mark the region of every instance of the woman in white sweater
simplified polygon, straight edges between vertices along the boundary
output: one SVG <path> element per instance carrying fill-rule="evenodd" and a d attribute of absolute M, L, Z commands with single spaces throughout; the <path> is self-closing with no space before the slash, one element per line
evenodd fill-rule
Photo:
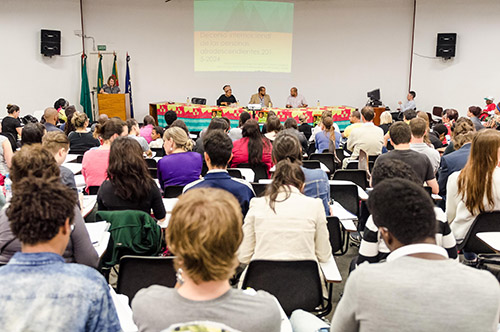
<path fill-rule="evenodd" d="M 304 175 L 299 165 L 284 159 L 277 163 L 272 183 L 267 189 L 265 197 L 253 198 L 250 202 L 250 207 L 243 226 L 244 237 L 238 255 L 241 263 L 247 264 L 252 260 L 262 259 L 267 260 L 314 260 L 320 262 L 326 262 L 331 255 L 331 249 L 324 207 L 320 199 L 308 197 L 301 193 L 304 186 Z"/>
<path fill-rule="evenodd" d="M 500 210 L 500 132 L 492 129 L 479 131 L 472 142 L 470 154 L 468 161 L 462 171 L 453 173 L 448 179 L 446 209 L 447 219 L 450 225 L 458 244 L 462 242 L 466 236 L 474 220 L 481 212 L 497 210 Z"/>

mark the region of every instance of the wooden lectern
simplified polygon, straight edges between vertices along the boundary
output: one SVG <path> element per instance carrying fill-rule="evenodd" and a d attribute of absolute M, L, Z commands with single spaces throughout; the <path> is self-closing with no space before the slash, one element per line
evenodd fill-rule
<path fill-rule="evenodd" d="M 98 104 L 99 114 L 106 114 L 110 118 L 114 117 L 118 117 L 124 121 L 130 118 L 130 101 L 129 94 L 98 94 Z"/>

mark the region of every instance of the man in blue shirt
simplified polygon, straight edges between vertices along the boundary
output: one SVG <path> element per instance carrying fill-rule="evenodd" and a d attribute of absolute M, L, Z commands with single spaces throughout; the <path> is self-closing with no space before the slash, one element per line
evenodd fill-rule
<path fill-rule="evenodd" d="M 106 281 L 96 270 L 79 264 L 67 264 L 61 256 L 67 246 L 72 228 L 76 198 L 71 189 L 61 184 L 58 178 L 45 179 L 41 178 L 28 177 L 15 184 L 13 195 L 7 213 L 13 233 L 22 242 L 22 251 L 15 254 L 6 266 L 0 268 L 0 302 L 0 326 L 3 331 L 121 331 L 116 311 Z"/>
<path fill-rule="evenodd" d="M 209 171 L 203 179 L 195 181 L 185 186 L 184 191 L 196 188 L 207 187 L 223 189 L 229 192 L 235 196 L 239 202 L 241 207 L 243 216 L 248 212 L 250 201 L 255 195 L 251 185 L 244 180 L 230 177 L 227 171 L 227 166 L 233 156 L 232 151 L 233 146 L 232 141 L 226 133 L 222 130 L 210 130 L 203 136 L 204 156 Z"/>

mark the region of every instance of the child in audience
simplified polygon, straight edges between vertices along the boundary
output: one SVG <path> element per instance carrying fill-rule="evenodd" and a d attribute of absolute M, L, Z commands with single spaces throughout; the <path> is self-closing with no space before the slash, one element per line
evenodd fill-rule
<path fill-rule="evenodd" d="M 143 126 L 140 130 L 140 136 L 145 138 L 148 144 L 152 141 L 152 136 L 151 136 L 154 126 L 156 126 L 156 122 L 154 118 L 150 115 L 146 115 L 143 121 L 144 125 Z"/>
<path fill-rule="evenodd" d="M 162 148 L 163 146 L 163 140 L 162 138 L 164 133 L 164 129 L 163 128 L 159 126 L 155 126 L 154 128 L 153 126 L 152 135 L 151 133 L 152 140 L 150 144 L 149 143 L 150 149 L 157 148 Z"/>
<path fill-rule="evenodd" d="M 280 306 L 274 297 L 264 291 L 242 290 L 231 288 L 229 278 L 234 274 L 237 264 L 236 253 L 242 239 L 242 216 L 240 206 L 232 194 L 220 189 L 196 188 L 182 195 L 173 210 L 166 233 L 166 240 L 175 258 L 174 262 L 177 269 L 178 288 L 172 288 L 156 285 L 140 290 L 133 299 L 132 306 L 134 320 L 140 331 L 162 331 L 169 328 L 173 331 L 196 330 L 253 331 L 280 332 Z"/>

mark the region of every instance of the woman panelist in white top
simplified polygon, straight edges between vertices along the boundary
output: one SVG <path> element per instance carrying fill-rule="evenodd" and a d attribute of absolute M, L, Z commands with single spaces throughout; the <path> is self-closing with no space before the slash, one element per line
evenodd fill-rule
<path fill-rule="evenodd" d="M 245 219 L 243 227 L 244 238 L 239 251 L 239 261 L 244 264 L 248 264 L 252 260 L 262 259 L 267 260 L 314 260 L 320 262 L 326 262 L 332 255 L 324 207 L 321 199 L 308 197 L 302 194 L 305 178 L 300 166 L 285 159 L 277 163 L 272 182 L 269 186 L 264 197 L 253 198 L 250 202 L 250 207 Z"/>

